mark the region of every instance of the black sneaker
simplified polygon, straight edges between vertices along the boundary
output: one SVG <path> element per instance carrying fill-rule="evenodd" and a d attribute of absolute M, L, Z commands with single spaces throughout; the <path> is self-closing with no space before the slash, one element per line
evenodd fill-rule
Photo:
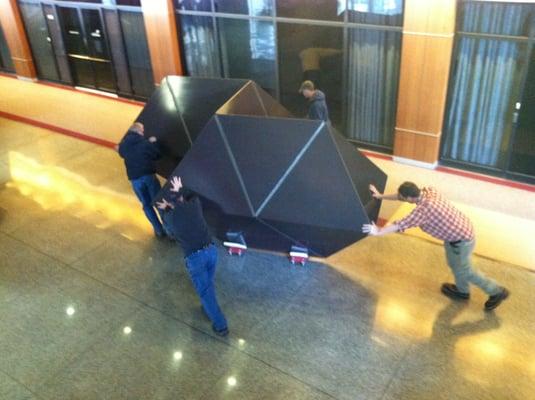
<path fill-rule="evenodd" d="M 457 288 L 455 284 L 449 283 L 443 283 L 441 288 L 441 292 L 448 297 L 457 300 L 467 300 L 471 297 L 469 293 L 460 292 Z"/>
<path fill-rule="evenodd" d="M 216 333 L 216 335 L 223 337 L 227 336 L 229 333 L 229 331 L 227 327 L 220 330 L 218 330 L 213 327 L 212 330 L 213 328 L 214 333 Z"/>
<path fill-rule="evenodd" d="M 485 310 L 489 311 L 494 309 L 500 305 L 502 301 L 506 299 L 509 295 L 510 294 L 508 290 L 506 288 L 502 287 L 500 292 L 499 293 L 495 295 L 489 296 L 489 299 L 484 303 Z"/>

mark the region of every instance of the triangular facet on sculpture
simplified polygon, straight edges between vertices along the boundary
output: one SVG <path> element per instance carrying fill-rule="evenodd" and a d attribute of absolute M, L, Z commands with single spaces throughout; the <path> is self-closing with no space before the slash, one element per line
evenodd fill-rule
<path fill-rule="evenodd" d="M 342 160 L 349 174 L 363 207 L 371 221 L 377 221 L 380 206 L 380 202 L 373 198 L 369 189 L 369 185 L 372 184 L 382 193 L 384 192 L 387 177 L 385 173 L 376 166 L 372 161 L 359 151 L 350 143 L 335 129 L 331 127 L 331 135 L 336 144 Z"/>
<path fill-rule="evenodd" d="M 217 113 L 221 115 L 243 115 L 269 117 L 280 117 L 293 118 L 292 114 L 281 105 L 253 81 L 248 81 L 246 85 L 241 88 L 237 93 L 218 109 Z"/>
<path fill-rule="evenodd" d="M 218 118 L 244 184 L 254 210 L 258 210 L 272 191 L 283 177 L 288 168 L 309 140 L 314 132 L 321 123 L 317 121 L 301 120 L 295 119 L 290 121 L 278 118 L 269 118 L 245 116 L 237 116 L 219 115 Z M 243 151 L 247 148 L 251 151 Z"/>
<path fill-rule="evenodd" d="M 209 122 L 198 139 L 195 146 L 191 148 L 174 172 L 173 176 L 180 176 L 184 186 L 200 194 L 206 199 L 220 206 L 224 213 L 237 216 L 252 217 L 252 209 L 247 199 L 231 157 L 221 133 L 218 121 L 219 117 L 215 116 Z M 168 184 L 163 188 L 168 190 Z"/>

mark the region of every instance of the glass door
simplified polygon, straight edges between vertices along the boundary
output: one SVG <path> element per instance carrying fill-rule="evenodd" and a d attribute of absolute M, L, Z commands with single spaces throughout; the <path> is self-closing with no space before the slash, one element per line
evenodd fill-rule
<path fill-rule="evenodd" d="M 515 125 L 515 129 L 510 154 L 510 159 L 508 167 L 508 173 L 520 180 L 524 180 L 535 181 L 535 113 L 532 111 L 535 110 L 535 52 L 533 49 L 533 43 L 531 43 L 529 51 L 528 64 L 527 72 L 523 89 L 523 95 L 521 101 L 516 103 L 513 118 Z"/>
<path fill-rule="evenodd" d="M 73 8 L 69 7 L 59 7 L 65 40 L 65 45 L 75 85 L 109 91 L 116 91 L 113 69 L 101 16 L 100 10 L 96 9 Z"/>
<path fill-rule="evenodd" d="M 533 116 L 534 99 L 535 61 L 532 48 L 535 31 L 535 4 L 519 4 L 477 1 L 464 1 L 460 6 L 457 36 L 450 81 L 448 107 L 445 119 L 441 161 L 447 164 L 494 175 L 526 181 L 535 181 L 534 121 Z"/>
<path fill-rule="evenodd" d="M 24 21 L 25 27 L 30 43 L 34 60 L 39 78 L 48 80 L 57 81 L 60 79 L 56 64 L 55 56 L 52 44 L 52 40 L 49 33 L 47 23 L 41 5 L 37 3 L 30 3 L 20 2 L 19 7 Z"/>

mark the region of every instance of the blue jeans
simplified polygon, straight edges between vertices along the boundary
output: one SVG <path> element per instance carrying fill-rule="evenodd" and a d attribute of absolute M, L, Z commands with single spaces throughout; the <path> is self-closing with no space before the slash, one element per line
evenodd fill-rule
<path fill-rule="evenodd" d="M 475 246 L 475 240 L 469 241 L 462 241 L 454 247 L 447 242 L 444 243 L 446 254 L 447 262 L 453 273 L 455 278 L 455 284 L 458 290 L 463 293 L 470 293 L 470 283 L 477 286 L 490 296 L 500 293 L 500 288 L 494 280 L 488 278 L 482 273 L 473 268 L 471 262 L 471 256 Z"/>
<path fill-rule="evenodd" d="M 162 225 L 156 213 L 152 203 L 161 188 L 160 182 L 158 180 L 154 175 L 146 175 L 139 178 L 131 180 L 132 187 L 136 195 L 142 204 L 144 213 L 152 226 L 156 235 L 163 235 L 167 230 Z"/>
<path fill-rule="evenodd" d="M 227 328 L 227 322 L 218 304 L 215 291 L 214 280 L 217 258 L 217 248 L 212 244 L 206 248 L 198 251 L 185 258 L 186 266 L 196 292 L 200 299 L 203 308 L 208 317 L 211 321 L 215 330 L 220 331 Z"/>

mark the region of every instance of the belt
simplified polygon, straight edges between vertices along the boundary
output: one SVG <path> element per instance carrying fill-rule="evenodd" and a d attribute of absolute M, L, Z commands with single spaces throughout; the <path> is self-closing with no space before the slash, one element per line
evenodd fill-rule
<path fill-rule="evenodd" d="M 460 239 L 462 240 L 452 241 L 448 242 L 448 244 L 452 247 L 456 248 L 460 243 L 465 242 L 469 242 L 472 240 L 468 240 Z"/>

